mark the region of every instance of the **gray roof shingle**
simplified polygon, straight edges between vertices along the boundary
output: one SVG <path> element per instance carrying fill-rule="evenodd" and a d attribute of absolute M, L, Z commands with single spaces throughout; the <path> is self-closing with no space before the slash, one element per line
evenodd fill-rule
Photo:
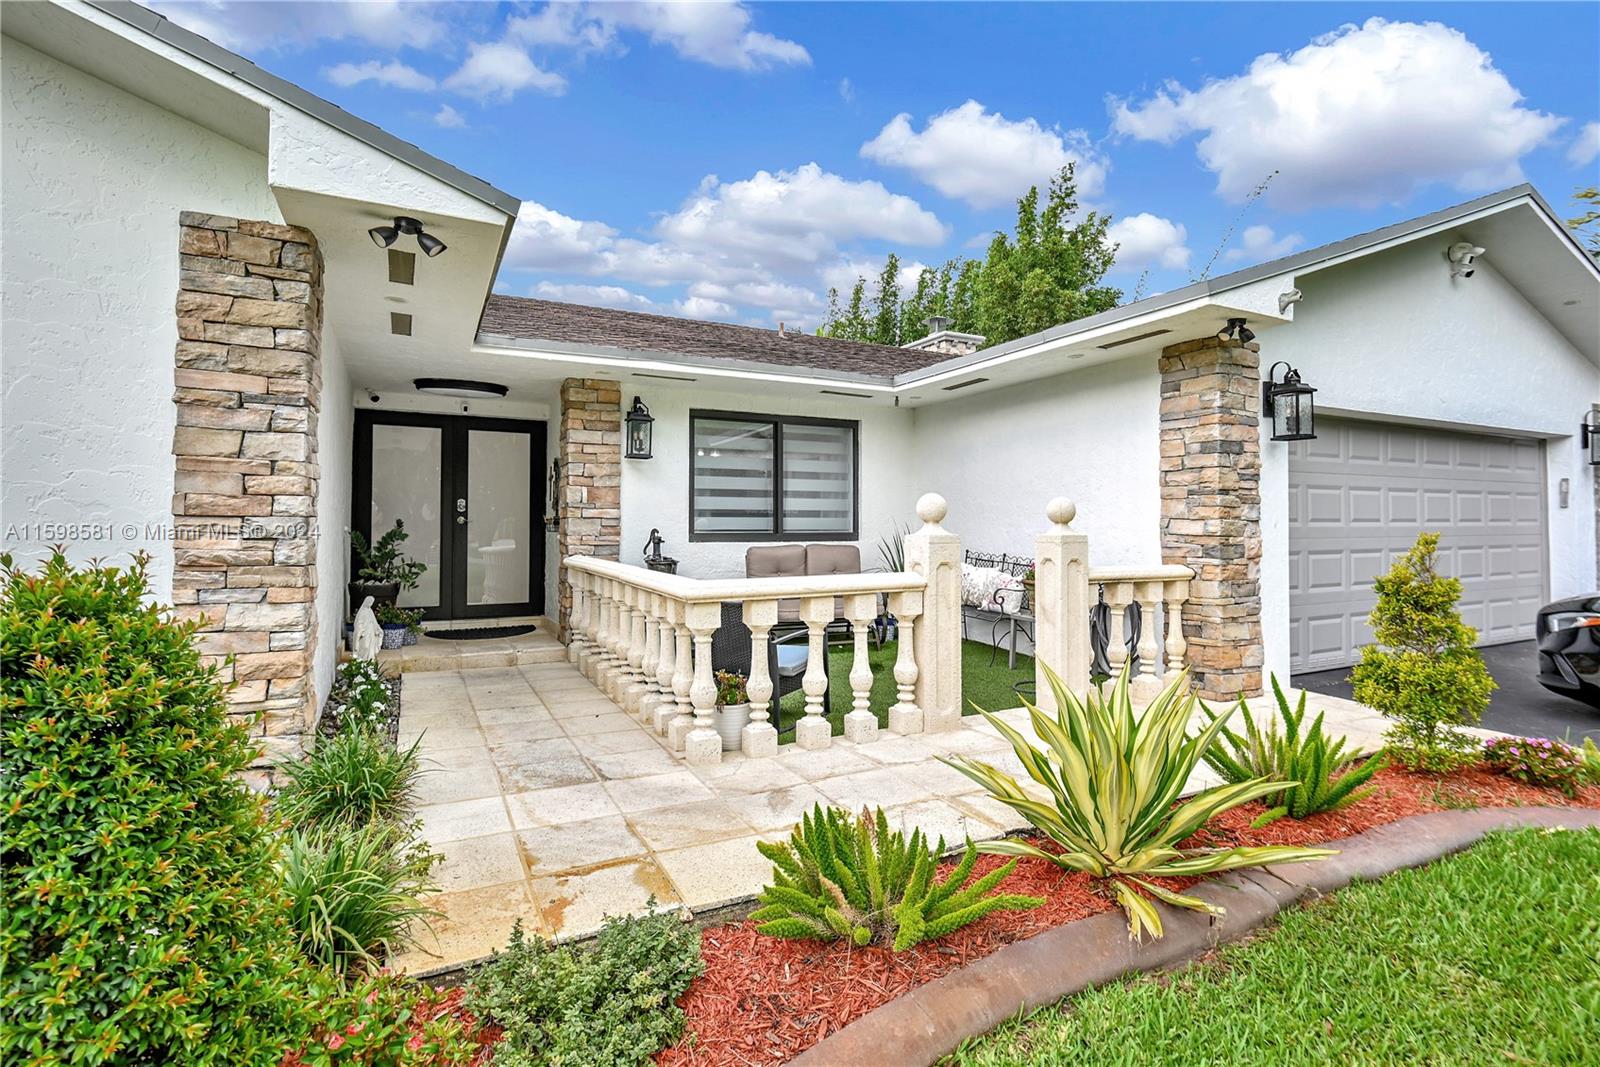
<path fill-rule="evenodd" d="M 946 354 L 823 337 L 790 330 L 781 335 L 773 330 L 496 294 L 488 298 L 479 325 L 480 338 L 501 337 L 531 341 L 550 341 L 794 367 L 887 377 L 947 360 Z"/>

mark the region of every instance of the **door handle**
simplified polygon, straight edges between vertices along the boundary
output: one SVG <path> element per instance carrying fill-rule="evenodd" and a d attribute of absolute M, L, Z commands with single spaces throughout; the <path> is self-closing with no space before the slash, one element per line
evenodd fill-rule
<path fill-rule="evenodd" d="M 461 515 L 456 516 L 456 521 L 458 525 L 464 525 L 467 521 L 466 517 Z"/>

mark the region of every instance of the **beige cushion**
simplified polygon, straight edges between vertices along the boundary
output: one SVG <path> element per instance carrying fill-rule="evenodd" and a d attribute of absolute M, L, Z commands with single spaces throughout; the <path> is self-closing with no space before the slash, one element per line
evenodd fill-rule
<path fill-rule="evenodd" d="M 780 576 L 802 576 L 807 574 L 807 548 L 803 545 L 783 545 L 779 546 L 754 546 L 747 549 L 746 558 L 746 576 L 750 578 Z"/>
<path fill-rule="evenodd" d="M 859 546 L 851 544 L 837 544 L 822 543 L 805 545 L 805 575 L 860 574 L 861 570 Z"/>

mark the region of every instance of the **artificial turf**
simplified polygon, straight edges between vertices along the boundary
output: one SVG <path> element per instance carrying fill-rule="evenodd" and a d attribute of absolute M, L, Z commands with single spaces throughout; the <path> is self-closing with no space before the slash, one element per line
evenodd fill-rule
<path fill-rule="evenodd" d="M 1006 652 L 978 642 L 964 641 L 962 647 L 964 713 L 973 715 L 973 704 L 990 711 L 1021 707 L 1021 700 L 1013 686 L 1016 682 L 1033 680 L 1034 664 L 1030 656 L 1018 654 L 1015 670 L 1008 668 Z M 874 676 L 870 696 L 870 708 L 877 716 L 880 726 L 886 725 L 888 712 L 896 700 L 896 685 L 892 674 L 899 643 L 890 641 L 875 649 L 869 647 L 868 657 Z M 830 689 L 827 716 L 836 735 L 842 734 L 843 715 L 852 708 L 852 694 L 848 677 L 853 663 L 853 648 L 848 645 L 834 645 L 829 650 Z M 793 738 L 794 723 L 804 712 L 804 692 L 797 690 L 785 695 L 780 704 L 781 722 L 780 741 L 786 743 Z"/>
<path fill-rule="evenodd" d="M 1178 972 L 1135 978 L 1089 991 L 967 1043 L 946 1061 L 947 1067 L 1012 1067 L 1016 1065 L 1142 1065 L 1529 1064 L 1600 1064 L 1600 830 L 1524 830 L 1493 834 L 1465 854 L 1341 891 L 1312 906 L 1286 912 L 1274 930 Z"/>

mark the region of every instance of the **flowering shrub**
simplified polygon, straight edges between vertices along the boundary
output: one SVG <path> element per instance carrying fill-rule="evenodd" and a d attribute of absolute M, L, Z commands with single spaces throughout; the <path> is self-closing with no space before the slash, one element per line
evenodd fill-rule
<path fill-rule="evenodd" d="M 1506 737 L 1492 740 L 1485 744 L 1484 757 L 1493 769 L 1525 783 L 1558 789 L 1569 798 L 1575 796 L 1585 769 L 1583 759 L 1577 751 L 1562 742 L 1541 738 Z"/>
<path fill-rule="evenodd" d="M 471 1063 L 479 1048 L 458 1019 L 440 1010 L 444 995 L 381 970 L 344 990 L 331 993 L 316 1006 L 321 1018 L 309 1044 L 284 1059 L 282 1067 L 454 1067 Z"/>
<path fill-rule="evenodd" d="M 336 727 L 342 729 L 348 726 L 383 732 L 387 724 L 388 706 L 391 694 L 387 678 L 375 662 L 364 660 L 349 660 L 339 667 L 328 701 L 328 714 L 333 717 Z"/>

